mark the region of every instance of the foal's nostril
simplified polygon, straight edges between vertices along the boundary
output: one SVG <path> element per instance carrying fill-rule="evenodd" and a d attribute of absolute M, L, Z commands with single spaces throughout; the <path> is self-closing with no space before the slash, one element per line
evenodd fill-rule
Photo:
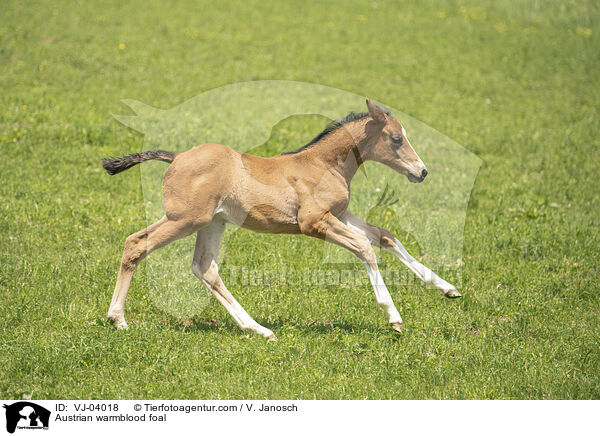
<path fill-rule="evenodd" d="M 423 179 L 427 176 L 428 172 L 426 169 L 423 169 L 421 174 L 421 178 Z"/>

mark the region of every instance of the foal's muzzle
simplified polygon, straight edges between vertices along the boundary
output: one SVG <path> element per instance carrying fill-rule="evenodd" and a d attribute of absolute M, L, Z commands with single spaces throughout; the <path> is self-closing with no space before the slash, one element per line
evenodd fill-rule
<path fill-rule="evenodd" d="M 421 174 L 416 175 L 411 172 L 408 173 L 408 178 L 410 182 L 414 183 L 418 183 L 422 182 L 425 178 L 427 176 L 428 172 L 426 168 L 423 168 L 420 173 Z"/>

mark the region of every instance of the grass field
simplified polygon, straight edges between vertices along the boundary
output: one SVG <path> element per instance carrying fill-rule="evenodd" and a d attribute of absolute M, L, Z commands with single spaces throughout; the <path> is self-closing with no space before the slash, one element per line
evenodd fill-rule
<path fill-rule="evenodd" d="M 142 2 L 48 2 L 37 4 L 5 0 L 0 11 L 0 308 L 0 398 L 77 398 L 464 399 L 600 399 L 599 315 L 600 103 L 600 4 L 591 1 L 399 2 L 320 2 L 267 4 L 263 2 L 180 2 L 165 4 Z M 456 141 L 483 160 L 469 203 L 465 227 L 461 299 L 452 301 L 418 283 L 390 289 L 406 323 L 401 337 L 389 330 L 366 282 L 351 288 L 315 287 L 300 280 L 258 287 L 230 284 L 232 292 L 256 320 L 275 331 L 280 341 L 273 343 L 245 335 L 215 300 L 200 315 L 190 320 L 176 318 L 156 308 L 149 294 L 145 262 L 136 273 L 127 308 L 128 331 L 114 331 L 105 321 L 125 237 L 146 225 L 139 166 L 112 179 L 100 170 L 100 157 L 141 151 L 145 137 L 117 122 L 111 114 L 128 113 L 120 100 L 132 98 L 160 108 L 170 108 L 214 87 L 258 79 L 285 79 L 321 84 L 364 95 L 399 109 Z M 224 264 L 303 270 L 319 267 L 321 242 L 298 237 L 259 235 L 239 230 L 232 239 Z M 271 139 L 287 150 L 302 145 L 324 126 L 321 118 L 300 117 L 278 124 Z M 404 268 L 394 257 L 380 254 L 381 268 Z"/>

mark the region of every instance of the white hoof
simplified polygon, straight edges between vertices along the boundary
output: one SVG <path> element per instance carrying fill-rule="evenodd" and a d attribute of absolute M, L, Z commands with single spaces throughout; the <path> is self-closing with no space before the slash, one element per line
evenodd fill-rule
<path fill-rule="evenodd" d="M 128 325 L 125 321 L 121 321 L 120 323 L 114 325 L 117 330 L 127 330 L 129 326 Z"/>
<path fill-rule="evenodd" d="M 397 332 L 401 333 L 402 331 L 403 326 L 402 322 L 393 322 L 389 324 L 391 325 L 389 326 L 393 327 L 391 328 Z"/>
<path fill-rule="evenodd" d="M 107 316 L 108 321 L 113 324 L 114 327 L 118 330 L 124 330 L 128 329 L 128 325 L 125 320 L 123 316 L 124 315 L 118 315 L 110 314 L 110 312 Z"/>
<path fill-rule="evenodd" d="M 243 330 L 249 333 L 251 333 L 262 336 L 267 339 L 269 340 L 273 340 L 273 339 L 270 338 L 275 338 L 274 340 L 277 340 L 274 334 L 271 330 L 260 325 L 256 324 L 251 326 L 243 328 Z"/>

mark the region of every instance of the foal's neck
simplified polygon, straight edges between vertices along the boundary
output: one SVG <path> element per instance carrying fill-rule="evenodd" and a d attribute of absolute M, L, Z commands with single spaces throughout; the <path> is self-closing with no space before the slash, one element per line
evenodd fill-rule
<path fill-rule="evenodd" d="M 323 138 L 310 149 L 314 158 L 324 162 L 331 171 L 337 172 L 349 183 L 362 163 L 366 160 L 366 154 L 364 151 L 368 145 L 368 139 L 365 132 L 365 125 L 367 120 L 363 119 L 341 126 Z"/>

